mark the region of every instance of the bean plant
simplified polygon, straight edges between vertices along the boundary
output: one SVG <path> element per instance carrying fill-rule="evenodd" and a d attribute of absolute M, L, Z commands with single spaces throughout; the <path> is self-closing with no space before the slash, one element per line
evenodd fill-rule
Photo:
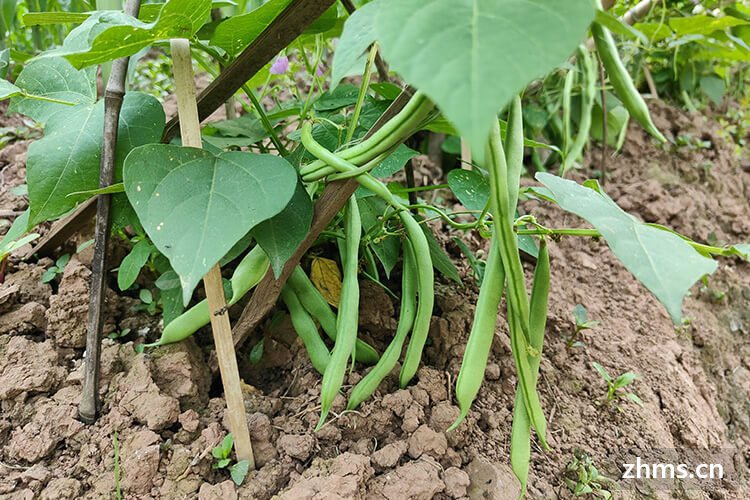
<path fill-rule="evenodd" d="M 350 13 L 335 3 L 299 37 L 246 82 L 234 97 L 245 111 L 238 117 L 206 124 L 202 130 L 203 148 L 185 147 L 165 133 L 165 112 L 155 93 L 127 92 L 120 115 L 115 183 L 102 192 L 98 185 L 104 107 L 96 92 L 96 68 L 119 57 L 168 52 L 170 38 L 189 38 L 195 64 L 211 78 L 233 62 L 291 4 L 291 0 L 269 0 L 254 10 L 209 0 L 173 0 L 143 6 L 138 20 L 119 11 L 49 12 L 21 18 L 29 26 L 51 26 L 67 35 L 53 47 L 38 47 L 26 56 L 10 59 L 16 78 L 0 80 L 0 98 L 10 98 L 9 112 L 18 112 L 43 125 L 44 135 L 29 146 L 26 169 L 29 205 L 0 245 L 5 253 L 32 237 L 35 226 L 62 216 L 87 199 L 105 192 L 113 195 L 113 233 L 133 247 L 118 269 L 117 284 L 127 291 L 139 277 L 154 278 L 165 320 L 161 336 L 142 350 L 185 339 L 210 322 L 208 302 L 192 300 L 196 285 L 216 263 L 234 270 L 225 285 L 228 306 L 237 303 L 269 273 L 278 278 L 310 230 L 314 207 L 325 188 L 355 181 L 359 187 L 316 240 L 324 248 L 339 248 L 342 274 L 340 295 L 335 312 L 301 265 L 294 267 L 280 294 L 315 369 L 322 374 L 320 429 L 353 361 L 374 366 L 348 394 L 348 410 L 365 402 L 400 361 L 399 386 L 407 388 L 418 371 L 433 315 L 435 271 L 460 282 L 458 274 L 425 223 L 438 217 L 454 231 L 475 231 L 491 240 L 485 262 L 472 262 L 482 285 L 455 392 L 461 415 L 448 431 L 462 424 L 482 384 L 503 295 L 518 383 L 511 432 L 511 465 L 526 494 L 532 438 L 547 450 L 545 409 L 537 389 L 551 284 L 549 246 L 564 237 L 603 238 L 625 267 L 662 303 L 674 324 L 680 324 L 682 300 L 694 283 L 717 268 L 714 256 L 747 258 L 750 245 L 716 246 L 695 242 L 664 227 L 643 222 L 619 208 L 595 179 L 579 184 L 561 176 L 580 165 L 594 116 L 598 57 L 621 107 L 658 142 L 668 140 L 655 124 L 621 57 L 614 35 L 629 36 L 638 31 L 601 10 L 600 3 L 575 0 L 371 0 Z M 449 172 L 446 185 L 414 187 L 388 181 L 418 152 L 404 142 L 424 130 L 461 138 L 471 155 L 464 168 Z M 387 284 L 395 267 L 401 267 L 399 326 L 383 354 L 358 337 L 359 281 L 366 278 Z M 518 206 L 519 194 L 555 204 L 591 223 L 592 229 L 550 228 Z M 467 210 L 451 213 L 419 196 L 426 190 L 448 187 Z M 542 108 L 538 92 L 552 82 L 562 84 L 562 111 L 551 100 Z M 528 153 L 537 169 L 534 187 L 519 188 Z M 559 144 L 538 142 L 539 132 L 562 122 Z M 529 296 L 520 250 L 535 258 Z M 409 99 L 385 124 L 377 121 L 396 99 Z M 378 56 L 389 66 L 388 82 L 373 76 Z M 708 33 L 723 33 L 727 25 L 695 20 Z M 582 113 L 573 113 L 569 103 L 580 92 Z M 222 16 L 212 21 L 211 9 L 222 7 Z M 359 85 L 341 81 L 360 74 Z M 542 170 L 559 166 L 558 176 Z M 732 16 L 734 26 L 749 22 Z M 553 159 L 542 163 L 539 150 Z M 334 347 L 319 334 L 318 323 Z"/>

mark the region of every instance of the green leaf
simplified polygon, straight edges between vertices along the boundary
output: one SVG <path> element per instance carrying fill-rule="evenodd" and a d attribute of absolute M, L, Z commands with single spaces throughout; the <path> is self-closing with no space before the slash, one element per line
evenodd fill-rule
<path fill-rule="evenodd" d="M 153 296 L 150 290 L 144 288 L 139 291 L 139 299 L 145 304 L 151 304 L 153 301 Z"/>
<path fill-rule="evenodd" d="M 43 59 L 33 60 L 26 65 L 17 78 L 14 84 L 28 94 L 78 104 L 95 104 L 97 95 L 95 75 L 96 77 L 96 67 L 79 70 L 75 69 L 68 61 L 59 57 L 51 57 Z M 38 122 L 47 122 L 49 118 L 56 114 L 66 114 L 71 112 L 71 106 L 64 104 L 56 103 L 25 97 L 19 96 L 12 98 L 8 109 L 9 113 L 17 112 L 30 117 Z"/>
<path fill-rule="evenodd" d="M 90 17 L 91 14 L 86 12 L 28 12 L 23 15 L 22 19 L 24 26 L 46 25 L 64 23 L 81 23 Z"/>
<path fill-rule="evenodd" d="M 5 247 L 10 245 L 13 241 L 17 240 L 27 232 L 29 215 L 29 210 L 27 209 L 20 215 L 16 219 L 0 241 L 0 250 L 5 251 Z"/>
<path fill-rule="evenodd" d="M 714 74 L 701 76 L 699 81 L 700 87 L 708 96 L 712 100 L 714 104 L 719 104 L 726 91 L 726 83 L 722 78 Z"/>
<path fill-rule="evenodd" d="M 0 78 L 4 79 L 7 77 L 10 66 L 10 49 L 6 48 L 0 52 Z"/>
<path fill-rule="evenodd" d="M 488 179 L 480 173 L 474 170 L 454 169 L 448 172 L 447 178 L 447 182 L 450 188 L 464 207 L 470 210 L 483 210 L 489 201 L 490 192 Z"/>
<path fill-rule="evenodd" d="M 233 445 L 233 436 L 231 432 L 222 440 L 221 446 L 222 458 L 225 458 L 230 456 Z"/>
<path fill-rule="evenodd" d="M 229 467 L 230 476 L 236 485 L 241 485 L 248 472 L 249 466 L 249 462 L 246 460 L 242 460 L 233 465 Z"/>
<path fill-rule="evenodd" d="M 209 16 L 211 5 L 211 0 L 169 0 L 162 8 L 155 22 L 145 23 L 120 11 L 97 11 L 69 33 L 61 47 L 41 54 L 38 59 L 59 56 L 63 56 L 77 69 L 132 55 L 157 41 L 173 38 L 190 38 L 203 24 Z"/>
<path fill-rule="evenodd" d="M 383 161 L 374 167 L 370 174 L 378 178 L 383 178 L 391 176 L 402 169 L 410 159 L 419 154 L 419 153 L 403 144 L 400 144 L 391 155 L 390 155 Z"/>
<path fill-rule="evenodd" d="M 358 98 L 359 92 L 359 88 L 350 84 L 342 84 L 333 89 L 326 92 L 317 99 L 312 107 L 317 111 L 332 111 L 354 105 Z"/>
<path fill-rule="evenodd" d="M 262 337 L 261 340 L 254 345 L 249 355 L 249 360 L 251 364 L 258 364 L 262 357 L 264 349 L 264 340 Z"/>
<path fill-rule="evenodd" d="M 122 183 L 116 183 L 107 187 L 89 190 L 72 192 L 66 195 L 68 197 L 78 195 L 86 195 L 90 196 L 102 194 L 124 193 L 124 187 Z"/>
<path fill-rule="evenodd" d="M 606 371 L 601 365 L 596 362 L 591 362 L 594 367 L 605 380 L 610 384 L 612 383 L 611 377 L 609 375 Z"/>
<path fill-rule="evenodd" d="M 15 240 L 9 240 L 5 237 L 0 245 L 0 260 L 1 262 L 4 258 L 15 250 L 38 238 L 40 234 L 31 233 L 17 239 Z"/>
<path fill-rule="evenodd" d="M 195 148 L 153 144 L 134 149 L 128 156 L 124 170 L 124 182 L 127 195 L 147 233 L 160 252 L 166 256 L 181 279 L 183 291 L 183 303 L 187 304 L 194 288 L 207 272 L 252 228 L 282 211 L 291 199 L 297 184 L 297 176 L 292 166 L 281 157 L 244 152 L 224 152 L 217 155 Z"/>
<path fill-rule="evenodd" d="M 174 270 L 168 270 L 161 275 L 153 284 L 162 291 L 175 289 L 179 289 L 181 285 L 179 277 Z"/>
<path fill-rule="evenodd" d="M 746 21 L 730 16 L 725 16 L 716 18 L 703 15 L 696 16 L 673 18 L 669 19 L 669 25 L 679 37 L 690 35 L 709 35 L 716 31 L 725 29 L 730 27 L 750 24 Z"/>
<path fill-rule="evenodd" d="M 640 406 L 643 407 L 644 405 L 641 399 L 636 395 L 632 393 L 628 393 L 624 394 L 624 396 L 630 399 Z"/>
<path fill-rule="evenodd" d="M 379 197 L 367 197 L 358 199 L 358 203 L 363 230 L 367 234 L 381 224 L 379 218 L 389 211 L 387 203 Z M 378 242 L 371 241 L 370 246 L 374 253 L 382 263 L 386 276 L 390 278 L 390 273 L 395 266 L 398 260 L 400 248 L 400 242 L 398 238 L 390 237 Z"/>
<path fill-rule="evenodd" d="M 622 374 L 615 380 L 614 384 L 614 388 L 617 389 L 627 386 L 635 380 L 641 378 L 640 376 L 632 372 L 627 372 Z"/>
<path fill-rule="evenodd" d="M 59 270 L 56 266 L 52 266 L 52 267 L 46 270 L 43 274 L 41 279 L 42 283 L 47 283 L 53 280 L 57 274 Z"/>
<path fill-rule="evenodd" d="M 90 196 L 86 194 L 67 196 L 71 193 L 98 188 L 104 116 L 104 99 L 93 105 L 83 104 L 68 108 L 65 113 L 57 113 L 51 116 L 45 128 L 45 136 L 29 145 L 27 160 L 27 179 L 29 186 L 30 216 L 30 228 L 43 221 L 59 217 Z M 117 155 L 115 165 L 115 179 L 121 178 L 121 166 L 125 157 L 133 147 L 158 141 L 161 136 L 165 119 L 162 106 L 153 96 L 140 93 L 127 93 L 124 99 L 119 120 Z"/>
<path fill-rule="evenodd" d="M 181 315 L 184 310 L 184 306 L 182 302 L 182 292 L 178 282 L 178 287 L 166 290 L 162 290 L 159 295 L 162 303 L 162 317 L 164 326 L 168 325 L 173 320 Z"/>
<path fill-rule="evenodd" d="M 297 182 L 294 193 L 289 203 L 280 213 L 256 226 L 251 233 L 268 257 L 276 278 L 280 276 L 286 262 L 292 255 L 309 232 L 313 214 L 313 204 L 302 182 Z"/>
<path fill-rule="evenodd" d="M 145 239 L 137 243 L 126 257 L 122 261 L 118 271 L 117 280 L 120 290 L 126 290 L 134 283 L 138 276 L 142 267 L 145 265 L 154 247 Z"/>
<path fill-rule="evenodd" d="M 304 31 L 304 35 L 313 35 L 323 33 L 335 27 L 338 17 L 338 6 L 336 2 L 319 17 Z"/>
<path fill-rule="evenodd" d="M 0 100 L 2 100 L 23 94 L 23 90 L 3 78 L 4 79 L 0 79 Z"/>
<path fill-rule="evenodd" d="M 735 245 L 731 248 L 737 252 L 733 252 L 740 256 L 745 258 L 746 260 L 750 259 L 750 244 L 737 244 L 739 245 Z"/>
<path fill-rule="evenodd" d="M 595 16 L 595 22 L 603 26 L 612 32 L 631 39 L 640 41 L 643 45 L 649 45 L 649 39 L 641 32 L 635 28 L 621 21 L 610 13 L 602 10 L 597 10 Z"/>
<path fill-rule="evenodd" d="M 680 324 L 682 300 L 692 285 L 703 276 L 711 273 L 718 267 L 716 262 L 701 255 L 679 236 L 644 224 L 618 207 L 607 195 L 597 191 L 546 173 L 537 173 L 536 178 L 550 189 L 561 207 L 587 220 L 602 234 L 611 249 L 629 271 L 647 287 L 666 308 L 675 324 Z"/>
<path fill-rule="evenodd" d="M 233 16 L 220 23 L 216 28 L 212 37 L 210 43 L 225 50 L 230 58 L 234 58 L 239 54 L 269 25 L 277 15 L 287 7 L 291 0 L 271 0 L 258 8 L 245 14 Z"/>
<path fill-rule="evenodd" d="M 63 254 L 57 259 L 55 264 L 58 269 L 63 270 L 69 261 L 70 259 L 70 254 Z"/>
<path fill-rule="evenodd" d="M 402 90 L 399 86 L 389 82 L 377 82 L 370 84 L 370 88 L 382 97 L 387 100 L 394 100 L 401 94 Z"/>
<path fill-rule="evenodd" d="M 581 326 L 585 324 L 587 320 L 587 312 L 585 308 L 582 304 L 577 304 L 573 310 L 573 314 L 577 324 L 577 326 Z"/>
<path fill-rule="evenodd" d="M 441 273 L 445 276 L 455 281 L 460 284 L 462 284 L 460 276 L 455 266 L 436 239 L 429 227 L 425 224 L 419 224 L 427 238 L 433 266 Z"/>
<path fill-rule="evenodd" d="M 362 6 L 346 21 L 343 33 L 334 56 L 333 73 L 334 85 L 344 76 L 371 42 L 378 41 L 390 68 L 431 98 L 468 141 L 477 160 L 481 163 L 487 138 L 499 110 L 530 81 L 545 74 L 565 61 L 583 39 L 595 13 L 590 2 L 577 0 L 466 0 L 459 2 L 452 0 L 376 0 Z"/>

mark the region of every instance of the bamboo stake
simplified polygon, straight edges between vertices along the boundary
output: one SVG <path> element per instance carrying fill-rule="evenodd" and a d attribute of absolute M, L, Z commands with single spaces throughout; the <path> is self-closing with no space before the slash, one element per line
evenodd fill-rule
<path fill-rule="evenodd" d="M 89 424 L 95 422 L 98 405 L 99 379 L 99 368 L 101 353 L 101 341 L 107 272 L 107 250 L 109 241 L 111 220 L 111 194 L 98 195 L 96 221 L 94 257 L 92 265 L 92 275 L 86 343 L 86 355 L 82 396 L 79 406 L 79 416 L 82 421 Z M 129 57 L 116 59 L 112 65 L 104 97 L 105 103 L 103 136 L 99 188 L 109 187 L 113 183 L 119 116 L 125 92 L 125 84 Z M 125 12 L 134 17 L 138 16 L 141 0 L 127 0 Z"/>
<path fill-rule="evenodd" d="M 248 460 L 250 469 L 256 468 L 246 418 L 245 409 L 229 317 L 227 312 L 220 267 L 217 263 L 203 279 L 207 297 L 209 310 L 211 314 L 211 323 L 225 396 L 231 431 L 238 460 Z M 201 148 L 202 144 L 192 67 L 189 41 L 185 39 L 174 39 L 170 41 L 182 142 L 183 146 Z"/>

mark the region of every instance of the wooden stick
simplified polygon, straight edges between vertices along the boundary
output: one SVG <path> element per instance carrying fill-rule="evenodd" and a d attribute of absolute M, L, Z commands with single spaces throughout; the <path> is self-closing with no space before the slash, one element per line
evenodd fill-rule
<path fill-rule="evenodd" d="M 98 408 L 99 378 L 99 370 L 107 274 L 107 251 L 109 242 L 111 219 L 111 194 L 98 195 L 97 203 L 94 257 L 92 265 L 92 274 L 86 342 L 86 354 L 81 402 L 79 406 L 79 418 L 89 425 L 95 421 Z M 129 57 L 116 59 L 112 65 L 104 97 L 105 103 L 102 150 L 100 170 L 99 188 L 111 186 L 114 178 L 114 166 L 116 153 L 119 116 L 125 92 L 125 84 Z M 136 18 L 140 8 L 141 0 L 128 0 L 124 12 Z"/>
<path fill-rule="evenodd" d="M 299 263 L 302 257 L 344 205 L 360 184 L 353 178 L 336 181 L 328 184 L 314 206 L 314 213 L 310 231 L 293 255 L 286 262 L 279 278 L 275 279 L 273 272 L 270 268 L 266 275 L 256 288 L 233 330 L 234 343 L 237 347 L 245 340 L 276 303 L 282 288 L 290 274 Z M 378 120 L 365 137 L 369 137 L 403 109 L 416 90 L 411 87 L 406 87 L 398 97 Z"/>
<path fill-rule="evenodd" d="M 201 93 L 197 99 L 199 122 L 205 119 L 221 106 L 231 97 L 254 75 L 282 50 L 292 42 L 335 2 L 335 0 L 293 0 L 254 41 L 207 87 Z M 179 117 L 175 117 L 167 123 L 161 142 L 167 143 L 178 134 Z"/>
<path fill-rule="evenodd" d="M 254 458 L 248 429 L 240 379 L 234 347 L 229 317 L 227 311 L 220 267 L 217 263 L 203 279 L 211 318 L 211 323 L 225 396 L 231 431 L 238 460 L 248 460 L 250 470 L 255 468 Z M 171 47 L 182 142 L 183 146 L 202 148 L 202 142 L 196 100 L 189 41 L 185 39 L 173 39 L 170 43 Z"/>

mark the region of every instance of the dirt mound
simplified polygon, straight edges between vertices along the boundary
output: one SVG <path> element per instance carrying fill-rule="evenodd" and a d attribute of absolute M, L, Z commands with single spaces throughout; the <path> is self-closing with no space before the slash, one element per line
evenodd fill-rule
<path fill-rule="evenodd" d="M 85 323 L 86 267 L 73 258 L 55 287 L 41 284 L 41 274 L 53 263 L 47 260 L 26 264 L 12 261 L 0 290 L 0 498 L 115 498 L 116 464 L 125 499 L 203 499 L 337 499 L 517 498 L 518 486 L 509 466 L 509 437 L 516 380 L 505 315 L 500 312 L 485 382 L 467 419 L 449 434 L 444 431 L 459 415 L 452 394 L 472 320 L 478 289 L 452 236 L 463 236 L 438 225 L 433 228 L 462 273 L 463 287 L 439 278 L 434 316 L 422 367 L 408 389 L 398 390 L 397 370 L 386 379 L 375 396 L 353 411 L 345 411 L 345 397 L 336 398 L 327 425 L 313 433 L 319 417 L 320 376 L 314 370 L 288 320 L 264 328 L 264 355 L 258 364 L 249 362 L 250 343 L 239 353 L 250 428 L 258 469 L 249 473 L 242 486 L 236 488 L 225 469 L 214 469 L 211 451 L 227 433 L 220 388 L 209 367 L 210 342 L 204 332 L 183 343 L 136 355 L 132 342 L 104 341 L 101 383 L 102 417 L 90 427 L 75 420 L 82 375 L 82 336 Z M 713 482 L 700 493 L 678 479 L 659 490 L 645 482 L 638 484 L 640 498 L 747 498 L 750 439 L 750 265 L 736 258 L 721 259 L 718 271 L 704 284 L 695 285 L 683 308 L 687 321 L 677 330 L 658 301 L 622 267 L 603 241 L 568 238 L 551 245 L 552 281 L 547 335 L 541 367 L 540 393 L 549 424 L 550 453 L 533 444 L 529 499 L 572 497 L 564 482 L 567 467 L 586 455 L 603 475 L 620 478 L 630 458 L 660 449 L 723 449 L 728 467 L 723 481 Z M 624 151 L 609 163 L 605 190 L 624 208 L 645 221 L 667 225 L 696 240 L 750 242 L 750 174 L 714 120 L 656 104 L 656 124 L 673 137 L 700 138 L 664 148 L 633 126 Z M 363 282 L 361 330 L 380 350 L 388 343 L 396 324 L 394 301 L 379 287 Z M 598 361 L 613 377 L 629 370 L 643 377 L 627 387 L 645 403 L 620 402 L 623 412 L 602 403 L 607 385 L 591 364 Z M 9 186 L 23 182 L 23 147 L 0 153 L 5 179 L 0 199 L 19 211 L 25 208 L 25 200 L 8 193 Z M 111 293 L 108 331 L 153 325 L 153 318 L 131 312 L 132 299 Z M 527 201 L 522 206 L 549 227 L 586 226 L 582 221 L 546 203 Z M 584 346 L 566 350 L 565 343 L 574 328 L 572 308 L 581 303 L 599 324 L 581 335 Z M 344 382 L 348 392 L 368 370 L 360 366 Z M 598 169 L 599 150 L 587 154 L 586 164 Z M 488 243 L 468 234 L 464 239 L 472 248 Z M 621 481 L 619 487 L 629 491 L 633 484 Z"/>

